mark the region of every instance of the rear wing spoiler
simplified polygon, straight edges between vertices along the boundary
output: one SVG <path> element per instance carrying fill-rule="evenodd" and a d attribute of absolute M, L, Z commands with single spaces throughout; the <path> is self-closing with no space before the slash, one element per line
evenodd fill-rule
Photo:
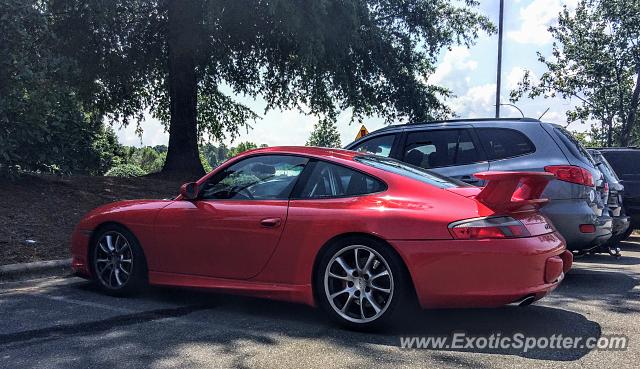
<path fill-rule="evenodd" d="M 554 174 L 546 172 L 526 172 L 488 171 L 484 172 L 475 173 L 474 176 L 488 182 L 474 198 L 494 210 L 515 210 L 527 207 L 537 208 L 549 200 L 540 197 L 548 183 L 555 178 Z"/>

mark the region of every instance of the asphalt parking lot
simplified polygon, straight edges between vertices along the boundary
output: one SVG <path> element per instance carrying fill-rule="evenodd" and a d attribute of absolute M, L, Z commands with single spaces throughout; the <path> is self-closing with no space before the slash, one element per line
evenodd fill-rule
<path fill-rule="evenodd" d="M 53 277 L 0 284 L 0 367 L 5 368 L 203 368 L 270 368 L 303 367 L 307 368 L 384 367 L 404 368 L 449 367 L 495 368 L 502 367 L 600 367 L 635 368 L 640 360 L 640 241 L 623 243 L 624 255 L 619 260 L 604 254 L 579 258 L 563 283 L 553 294 L 531 306 L 494 309 L 424 311 L 407 317 L 392 329 L 383 333 L 359 333 L 342 330 L 329 323 L 319 311 L 300 305 L 193 291 L 153 288 L 138 298 L 116 298 L 100 294 L 86 281 L 73 277 Z M 466 332 L 472 335 L 509 334 L 520 333 L 535 337 L 555 335 L 597 337 L 615 334 L 629 337 L 629 346 L 626 351 L 602 351 L 583 348 L 518 350 L 514 349 L 400 349 L 400 336 L 449 335 L 453 332 Z"/>

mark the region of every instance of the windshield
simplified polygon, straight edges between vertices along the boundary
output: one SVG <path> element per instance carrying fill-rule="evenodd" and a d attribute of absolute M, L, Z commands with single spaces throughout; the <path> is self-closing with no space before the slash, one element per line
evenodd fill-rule
<path fill-rule="evenodd" d="M 431 171 L 399 161 L 394 159 L 371 155 L 367 155 L 365 156 L 357 156 L 353 159 L 359 162 L 373 167 L 416 180 L 441 188 L 464 187 L 470 187 L 470 185 L 464 182 L 448 177 L 436 173 Z"/>

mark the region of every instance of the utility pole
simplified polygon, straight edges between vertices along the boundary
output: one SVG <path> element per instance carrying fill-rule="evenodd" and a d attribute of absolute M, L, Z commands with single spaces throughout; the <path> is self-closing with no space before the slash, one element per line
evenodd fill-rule
<path fill-rule="evenodd" d="M 496 90 L 495 118 L 500 118 L 500 108 L 501 104 L 500 101 L 501 79 L 502 50 L 503 32 L 504 0 L 500 0 L 499 18 L 498 41 L 497 71 Z"/>

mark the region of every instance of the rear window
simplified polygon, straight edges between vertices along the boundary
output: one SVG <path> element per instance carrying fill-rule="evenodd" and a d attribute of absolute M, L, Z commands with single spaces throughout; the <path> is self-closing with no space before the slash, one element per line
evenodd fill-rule
<path fill-rule="evenodd" d="M 596 162 L 582 145 L 582 144 L 573 137 L 573 135 L 564 129 L 556 127 L 554 130 L 556 134 L 563 142 L 567 148 L 571 151 L 573 155 L 582 160 L 595 166 Z"/>
<path fill-rule="evenodd" d="M 529 154 L 535 152 L 535 147 L 525 134 L 513 129 L 501 128 L 475 128 L 478 134 L 482 145 L 486 152 L 489 160 L 496 160 L 514 157 Z"/>
<path fill-rule="evenodd" d="M 356 156 L 354 160 L 372 167 L 413 179 L 441 188 L 464 187 L 469 187 L 470 185 L 464 182 L 448 177 L 436 173 L 428 170 L 393 159 L 376 156 L 368 155 L 366 156 Z"/>
<path fill-rule="evenodd" d="M 601 153 L 594 150 L 589 150 L 589 151 L 591 155 L 597 162 L 601 163 L 598 167 L 605 175 L 619 181 L 619 179 L 617 175 L 611 166 L 605 158 Z"/>

